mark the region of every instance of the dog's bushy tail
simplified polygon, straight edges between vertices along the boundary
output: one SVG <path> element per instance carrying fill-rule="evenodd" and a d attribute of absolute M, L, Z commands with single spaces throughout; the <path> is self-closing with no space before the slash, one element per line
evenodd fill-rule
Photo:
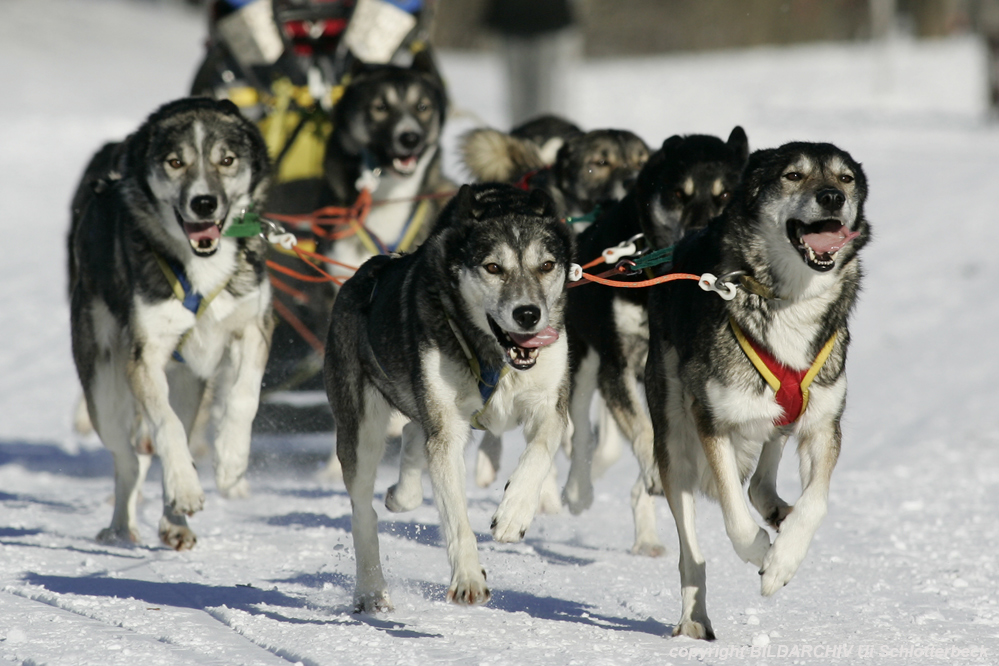
<path fill-rule="evenodd" d="M 491 128 L 478 128 L 470 131 L 461 137 L 460 148 L 463 161 L 473 178 L 480 182 L 515 182 L 528 173 L 548 166 L 542 156 L 540 148 L 532 141 L 512 136 Z"/>

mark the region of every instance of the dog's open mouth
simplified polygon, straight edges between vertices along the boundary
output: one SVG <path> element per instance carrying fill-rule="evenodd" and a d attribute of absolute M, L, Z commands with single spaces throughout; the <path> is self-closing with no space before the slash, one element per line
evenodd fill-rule
<path fill-rule="evenodd" d="M 416 170 L 418 163 L 418 156 L 414 154 L 404 157 L 394 157 L 392 160 L 392 168 L 398 173 L 405 176 L 412 175 Z"/>
<path fill-rule="evenodd" d="M 829 219 L 808 223 L 795 219 L 789 219 L 787 223 L 787 232 L 789 240 L 802 256 L 808 266 L 817 271 L 824 272 L 833 269 L 838 252 L 856 237 L 860 235 L 860 231 L 851 231 L 838 220 Z"/>
<path fill-rule="evenodd" d="M 222 228 L 226 218 L 213 221 L 201 222 L 190 222 L 183 219 L 179 212 L 175 212 L 177 219 L 187 236 L 193 250 L 197 256 L 205 257 L 210 256 L 216 252 L 219 246 L 222 235 Z"/>
<path fill-rule="evenodd" d="M 525 334 L 505 331 L 499 327 L 492 317 L 488 317 L 489 324 L 497 340 L 505 350 L 512 366 L 519 370 L 527 370 L 534 366 L 537 360 L 540 349 L 553 343 L 559 339 L 559 332 L 550 326 L 532 334 Z"/>

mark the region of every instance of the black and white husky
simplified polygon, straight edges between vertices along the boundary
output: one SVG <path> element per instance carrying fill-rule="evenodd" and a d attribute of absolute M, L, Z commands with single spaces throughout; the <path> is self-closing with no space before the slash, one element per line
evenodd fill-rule
<path fill-rule="evenodd" d="M 105 146 L 91 161 L 74 199 L 70 269 L 72 347 L 91 422 L 113 455 L 115 470 L 115 506 L 111 525 L 97 536 L 100 541 L 137 542 L 136 499 L 153 453 L 163 465 L 163 513 L 158 532 L 164 543 L 178 550 L 194 547 L 196 539 L 185 518 L 203 508 L 204 494 L 188 448 L 188 436 L 200 406 L 206 382 L 212 381 L 216 402 L 215 477 L 219 491 L 229 497 L 245 495 L 250 436 L 273 327 L 270 287 L 264 269 L 266 242 L 257 235 L 234 237 L 232 231 L 249 209 L 261 207 L 269 176 L 267 150 L 259 132 L 231 103 L 191 97 L 164 105 L 123 142 Z"/>
<path fill-rule="evenodd" d="M 593 499 L 592 478 L 618 456 L 617 429 L 630 441 L 642 471 L 631 492 L 636 536 L 631 552 L 658 557 L 666 551 L 657 536 L 654 503 L 648 491 L 659 491 L 658 474 L 652 452 L 652 425 L 642 404 L 638 382 L 643 373 L 648 344 L 647 289 L 610 287 L 594 284 L 576 288 L 570 291 L 567 321 L 570 341 L 573 379 L 571 410 L 573 422 L 572 463 L 563 496 L 571 512 L 578 514 L 590 506 Z M 635 241 L 641 235 L 643 248 L 657 251 L 668 247 L 692 230 L 703 227 L 727 205 L 748 155 L 748 140 L 741 127 L 734 128 L 726 141 L 709 135 L 674 136 L 667 139 L 642 170 L 631 192 L 578 237 L 578 255 L 582 263 L 601 256 L 602 250 Z M 612 417 L 600 416 L 599 443 L 594 451 L 590 414 L 592 397 L 598 391 Z M 639 273 L 632 281 L 648 279 L 646 273 Z"/>
<path fill-rule="evenodd" d="M 376 470 L 385 447 L 386 430 L 393 408 L 412 420 L 403 433 L 403 460 L 417 480 L 407 491 L 422 502 L 421 470 L 428 466 L 452 572 L 447 598 L 459 604 L 483 603 L 490 597 L 466 509 L 464 451 L 471 425 L 497 434 L 523 423 L 527 445 L 491 523 L 494 538 L 503 542 L 522 539 L 538 508 L 540 488 L 568 426 L 568 354 L 563 328 L 564 290 L 571 258 L 571 237 L 548 196 L 541 192 L 526 193 L 508 185 L 465 185 L 443 211 L 430 238 L 412 255 L 371 258 L 341 289 L 335 302 L 326 350 L 325 381 L 337 428 L 337 452 L 352 505 L 352 530 L 357 563 L 356 605 L 364 613 L 392 608 L 379 559 L 376 517 L 372 504 Z"/>
<path fill-rule="evenodd" d="M 649 302 L 650 346 L 645 376 L 647 398 L 654 426 L 655 454 L 679 535 L 682 614 L 673 634 L 712 639 L 713 631 L 705 608 L 705 562 L 695 536 L 694 494 L 697 490 L 719 499 L 727 533 L 740 558 L 760 569 L 762 595 L 770 596 L 794 576 L 826 511 L 830 477 L 839 454 L 847 384 L 844 369 L 849 338 L 848 320 L 861 284 L 859 252 L 871 235 L 863 211 L 868 186 L 860 164 L 831 144 L 792 143 L 751 154 L 742 182 L 726 211 L 703 231 L 682 240 L 676 249 L 674 271 L 718 276 L 717 289 L 728 290 L 732 300 L 724 300 L 687 282 L 655 286 Z M 776 473 L 785 442 L 792 433 L 798 441 L 802 493 L 793 507 L 776 494 Z M 749 501 L 777 534 L 772 544 L 770 534 L 753 519 L 742 490 L 747 478 Z"/>

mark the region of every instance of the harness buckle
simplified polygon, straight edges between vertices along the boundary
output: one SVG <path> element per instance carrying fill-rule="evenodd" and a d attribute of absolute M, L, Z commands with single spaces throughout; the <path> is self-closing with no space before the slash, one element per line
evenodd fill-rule
<path fill-rule="evenodd" d="M 267 241 L 274 245 L 278 245 L 287 250 L 291 250 L 297 243 L 297 237 L 292 233 L 287 232 L 281 225 L 274 221 L 267 218 L 261 218 L 261 222 L 266 228 L 264 235 Z"/>
<path fill-rule="evenodd" d="M 717 277 L 710 273 L 703 274 L 697 284 L 705 291 L 713 291 L 726 301 L 730 301 L 734 299 L 738 290 L 735 280 L 745 274 L 744 271 L 734 271 Z"/>
<path fill-rule="evenodd" d="M 574 263 L 570 264 L 567 280 L 570 283 L 577 282 L 583 279 L 583 270 L 581 266 L 577 264 Z"/>
<path fill-rule="evenodd" d="M 637 241 L 644 238 L 644 234 L 639 233 L 614 247 L 606 248 L 602 253 L 605 263 L 609 264 L 616 263 L 619 259 L 637 254 Z"/>

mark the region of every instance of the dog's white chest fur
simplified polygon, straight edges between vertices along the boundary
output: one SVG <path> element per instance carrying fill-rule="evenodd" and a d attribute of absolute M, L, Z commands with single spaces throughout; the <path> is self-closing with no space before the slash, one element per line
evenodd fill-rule
<path fill-rule="evenodd" d="M 376 189 L 372 193 L 373 205 L 364 223 L 364 229 L 391 250 L 403 239 L 408 223 L 417 212 L 418 202 L 428 169 L 434 157 L 435 149 L 428 149 L 421 157 L 413 174 L 405 177 L 389 171 L 378 177 Z M 373 256 L 371 246 L 356 234 L 335 243 L 329 255 L 331 259 L 356 268 Z M 423 220 L 425 225 L 433 220 Z"/>

